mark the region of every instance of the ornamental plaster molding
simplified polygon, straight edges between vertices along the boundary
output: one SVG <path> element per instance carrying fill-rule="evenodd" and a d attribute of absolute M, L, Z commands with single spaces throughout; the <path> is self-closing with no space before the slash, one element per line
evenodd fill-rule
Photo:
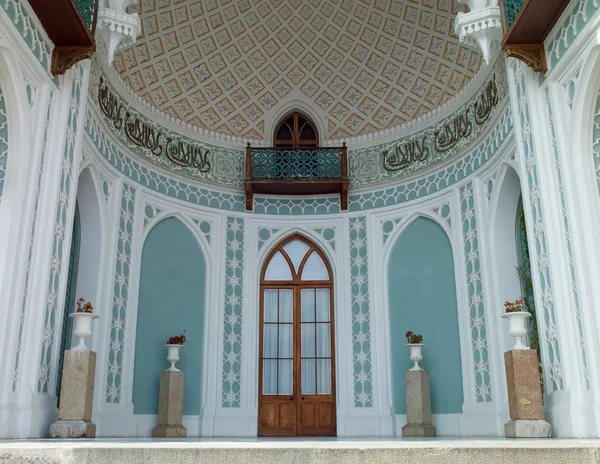
<path fill-rule="evenodd" d="M 100 38 L 104 41 L 106 46 L 107 60 L 110 66 L 113 63 L 116 50 L 123 40 L 130 39 L 133 43 L 141 32 L 141 22 L 137 13 L 128 14 L 123 11 L 115 10 L 107 8 L 99 8 L 98 13 L 97 31 Z"/>
<path fill-rule="evenodd" d="M 247 143 L 251 143 L 253 147 L 266 147 L 271 146 L 270 140 L 260 140 L 231 136 L 231 135 L 205 129 L 186 122 L 159 109 L 137 93 L 121 76 L 113 66 L 107 66 L 105 60 L 93 59 L 94 67 L 98 66 L 117 93 L 142 114 L 151 119 L 157 124 L 163 125 L 201 142 L 209 144 L 219 144 L 226 148 L 245 149 Z M 457 107 L 461 107 L 473 97 L 485 83 L 494 69 L 502 59 L 498 57 L 496 63 L 491 66 L 482 66 L 471 80 L 456 94 L 437 107 L 415 118 L 393 127 L 383 130 L 359 136 L 327 140 L 323 140 L 321 145 L 325 147 L 338 146 L 344 141 L 354 149 L 369 148 L 377 144 L 393 142 L 400 137 L 409 136 L 435 124 L 454 113 Z"/>
<path fill-rule="evenodd" d="M 400 135 L 405 135 L 419 131 L 428 125 L 444 118 L 451 114 L 454 108 L 461 105 L 479 90 L 480 85 L 485 81 L 490 72 L 490 66 L 478 66 L 473 69 L 473 74 L 461 84 L 461 88 L 456 92 L 452 92 L 440 99 L 440 104 L 430 109 L 424 108 L 410 119 L 377 131 L 375 127 L 373 131 L 355 136 L 348 134 L 341 136 L 336 136 L 335 131 L 329 130 L 329 136 L 325 130 L 322 146 L 339 145 L 343 140 L 357 147 L 355 148 L 364 148 L 374 144 L 393 140 Z M 227 134 L 221 131 L 200 127 L 184 118 L 179 118 L 174 115 L 173 111 L 167 112 L 162 109 L 164 105 L 159 108 L 133 88 L 131 84 L 131 79 L 122 68 L 117 69 L 107 66 L 105 60 L 101 60 L 105 73 L 120 94 L 147 116 L 156 119 L 160 119 L 162 125 L 166 123 L 175 130 L 185 130 L 192 138 L 209 143 L 225 144 L 229 147 L 238 149 L 244 147 L 249 141 L 255 146 L 267 146 L 269 142 L 269 136 L 262 138 L 237 136 L 233 133 Z M 164 38 L 154 29 L 151 33 L 149 28 L 144 34 L 148 34 L 148 40 L 142 41 L 147 45 L 150 38 L 155 41 Z M 453 34 L 449 32 L 449 36 L 444 38 L 451 41 L 454 48 L 460 43 L 456 37 L 448 38 Z M 451 13 L 441 13 L 431 6 L 433 13 L 441 18 Z M 175 4 L 169 14 L 177 14 L 182 8 Z M 452 19 L 460 7 L 454 5 L 452 9 Z M 157 59 L 151 58 L 147 65 L 155 66 Z M 418 24 L 411 30 L 416 30 L 420 34 L 422 24 Z M 133 53 L 128 45 L 125 50 L 121 51 L 119 56 L 123 56 L 128 50 Z M 264 122 L 265 134 L 270 123 L 266 118 Z M 287 97 L 276 99 L 282 102 L 286 101 Z M 430 13 L 426 7 L 424 11 L 425 16 Z M 148 46 L 141 44 L 135 48 Z M 315 2 L 317 9 L 322 7 Z M 144 14 L 140 14 L 144 23 Z M 314 107 L 320 112 L 319 106 Z M 142 10 L 148 6 L 142 5 Z M 288 96 L 294 93 L 294 88 Z M 201 8 L 197 4 L 194 8 Z M 459 53 L 466 53 L 466 49 Z M 459 51 L 464 49 L 459 46 Z M 443 5 L 442 9 L 448 7 Z M 220 12 L 221 17 L 224 12 Z M 183 24 L 179 28 L 180 32 Z M 285 74 L 285 69 L 281 75 Z M 274 114 L 269 115 L 273 118 Z"/>
<path fill-rule="evenodd" d="M 457 13 L 455 24 L 455 33 L 458 35 L 460 42 L 474 46 L 478 46 L 481 49 L 484 62 L 489 65 L 492 58 L 493 51 L 498 49 L 501 41 L 503 33 L 500 9 L 497 0 L 459 0 L 460 3 L 464 3 L 469 6 L 469 13 L 465 13 L 461 12 Z"/>

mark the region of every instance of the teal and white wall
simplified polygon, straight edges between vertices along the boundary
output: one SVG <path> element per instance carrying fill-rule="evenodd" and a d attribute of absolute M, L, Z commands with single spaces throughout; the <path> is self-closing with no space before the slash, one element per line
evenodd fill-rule
<path fill-rule="evenodd" d="M 433 115 L 393 133 L 352 141 L 350 162 L 353 179 L 348 212 L 340 212 L 337 198 L 257 198 L 254 213 L 245 212 L 242 189 L 243 145 L 237 140 L 199 135 L 175 121 L 159 122 L 171 134 L 209 146 L 215 157 L 212 173 L 200 177 L 147 155 L 127 141 L 101 113 L 96 103 L 100 75 L 119 91 L 117 76 L 97 64 L 83 63 L 58 80 L 48 74 L 51 48 L 26 4 L 9 1 L 0 16 L 0 70 L 0 326 L 0 368 L 9 374 L 0 379 L 0 437 L 44 437 L 57 414 L 55 389 L 69 247 L 76 198 L 82 210 L 81 262 L 76 283 L 77 295 L 93 300 L 98 314 L 91 345 L 98 354 L 93 419 L 101 436 L 149 436 L 155 421 L 158 374 L 166 367 L 164 339 L 185 329 L 188 339 L 180 363 L 186 374 L 185 425 L 190 436 L 256 436 L 258 389 L 258 274 L 270 250 L 289 235 L 300 232 L 319 245 L 331 263 L 334 277 L 338 436 L 395 436 L 404 424 L 403 375 L 409 364 L 402 334 L 409 329 L 425 335 L 425 367 L 431 371 L 434 422 L 441 436 L 501 436 L 508 414 L 502 353 L 512 345 L 501 317 L 504 300 L 519 297 L 515 235 L 516 207 L 522 194 L 527 223 L 546 388 L 544 408 L 557 436 L 599 436 L 600 428 L 599 320 L 591 309 L 600 303 L 597 234 L 600 229 L 600 191 L 597 184 L 600 46 L 597 36 L 600 14 L 592 1 L 576 0 L 570 6 L 546 44 L 551 69 L 546 77 L 534 74 L 515 61 L 498 61 L 494 68 L 502 97 L 492 116 L 446 154 L 437 152 L 425 163 L 392 175 L 380 169 L 380 151 L 431 133 L 453 118 L 458 108 L 470 107 L 488 75 L 481 74 L 471 89 Z M 123 92 L 123 103 L 150 124 L 159 125 L 150 111 Z"/>

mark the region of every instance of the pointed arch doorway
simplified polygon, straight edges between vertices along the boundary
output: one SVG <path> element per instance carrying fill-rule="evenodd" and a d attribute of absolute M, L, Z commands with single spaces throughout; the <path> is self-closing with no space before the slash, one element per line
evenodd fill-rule
<path fill-rule="evenodd" d="M 323 252 L 310 241 L 299 235 L 294 235 L 280 243 L 269 255 L 261 271 L 260 296 L 259 376 L 258 436 L 336 436 L 335 371 L 333 313 L 333 282 L 331 269 Z"/>

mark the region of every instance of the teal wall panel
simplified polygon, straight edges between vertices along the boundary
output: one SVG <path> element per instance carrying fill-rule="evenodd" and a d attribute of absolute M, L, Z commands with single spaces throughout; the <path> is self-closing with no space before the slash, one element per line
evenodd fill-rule
<path fill-rule="evenodd" d="M 169 336 L 178 335 L 185 329 L 187 340 L 180 353 L 181 358 L 177 365 L 185 374 L 183 414 L 196 415 L 200 413 L 203 358 L 203 337 L 206 270 L 204 257 L 196 238 L 181 222 L 174 218 L 167 218 L 156 225 L 147 236 L 142 253 L 140 284 L 136 335 L 133 392 L 134 414 L 156 414 L 158 410 L 158 389 L 160 372 L 169 367 L 166 357 L 167 351 L 164 345 Z"/>
<path fill-rule="evenodd" d="M 388 289 L 390 312 L 392 382 L 395 414 L 406 414 L 404 375 L 412 366 L 404 335 L 408 329 L 424 336 L 424 360 L 419 364 L 430 373 L 432 401 L 432 413 L 438 414 L 462 413 L 463 389 L 454 266 L 451 244 L 444 230 L 432 220 L 419 217 L 403 232 L 394 245 L 388 266 Z"/>

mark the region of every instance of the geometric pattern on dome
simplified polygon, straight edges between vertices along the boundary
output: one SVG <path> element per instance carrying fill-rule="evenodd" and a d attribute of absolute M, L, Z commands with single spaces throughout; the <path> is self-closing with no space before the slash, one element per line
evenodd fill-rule
<path fill-rule="evenodd" d="M 117 54 L 114 65 L 121 77 L 135 92 L 161 111 L 192 125 L 224 134 L 252 139 L 269 140 L 272 135 L 265 132 L 265 121 L 270 121 L 279 102 L 298 100 L 305 102 L 326 122 L 324 139 L 339 139 L 384 130 L 415 118 L 439 106 L 462 89 L 480 68 L 481 58 L 477 52 L 461 45 L 453 32 L 455 14 L 465 9 L 455 0 L 142 0 L 136 8 L 142 19 L 142 35 Z"/>

